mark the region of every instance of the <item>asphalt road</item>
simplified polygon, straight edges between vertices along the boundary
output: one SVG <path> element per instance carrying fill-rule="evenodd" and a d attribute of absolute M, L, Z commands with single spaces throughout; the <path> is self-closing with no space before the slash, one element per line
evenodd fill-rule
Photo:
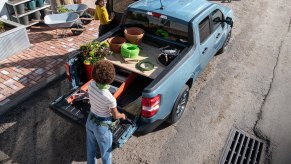
<path fill-rule="evenodd" d="M 229 132 L 232 127 L 238 127 L 249 133 L 267 140 L 266 145 L 262 159 L 264 163 L 290 163 L 291 161 L 285 154 L 281 156 L 282 152 L 288 152 L 290 145 L 290 113 L 290 70 L 286 69 L 291 66 L 290 53 L 290 32 L 291 0 L 243 0 L 223 4 L 232 8 L 236 16 L 232 39 L 227 52 L 214 58 L 205 71 L 191 88 L 191 93 L 187 108 L 182 118 L 177 124 L 170 126 L 163 126 L 149 134 L 141 136 L 133 136 L 125 146 L 113 151 L 113 162 L 119 164 L 152 163 L 182 164 L 205 163 L 217 163 L 222 153 Z M 56 115 L 48 108 L 48 104 L 57 97 L 67 92 L 70 89 L 66 80 L 60 80 L 53 84 L 14 109 L 4 117 L 0 119 L 0 163 L 86 163 L 85 148 L 85 133 L 84 128 L 71 123 Z"/>

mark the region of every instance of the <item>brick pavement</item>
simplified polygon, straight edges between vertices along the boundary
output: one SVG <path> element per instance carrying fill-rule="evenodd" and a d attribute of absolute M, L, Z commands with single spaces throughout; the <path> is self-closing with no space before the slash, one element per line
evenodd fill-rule
<path fill-rule="evenodd" d="M 65 72 L 64 67 L 64 63 L 68 55 L 78 49 L 80 45 L 93 40 L 98 36 L 98 32 L 99 21 L 93 21 L 84 27 L 87 29 L 79 36 L 73 36 L 69 29 L 67 32 L 67 36 L 63 38 L 60 37 L 56 40 L 56 31 L 49 28 L 32 28 L 28 33 L 31 44 L 31 47 L 18 53 L 11 57 L 4 60 L 0 61 L 0 115 L 19 103 L 38 90 L 43 87 L 49 82 L 55 79 Z"/>

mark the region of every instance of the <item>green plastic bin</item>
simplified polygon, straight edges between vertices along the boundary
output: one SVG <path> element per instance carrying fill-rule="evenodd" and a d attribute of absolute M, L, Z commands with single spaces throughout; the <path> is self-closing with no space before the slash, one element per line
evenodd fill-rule
<path fill-rule="evenodd" d="M 28 2 L 27 1 L 26 5 L 28 9 L 28 10 L 32 10 L 36 9 L 36 4 L 35 0 L 32 0 Z"/>
<path fill-rule="evenodd" d="M 43 7 L 44 5 L 44 0 L 35 0 L 36 2 L 36 7 Z"/>

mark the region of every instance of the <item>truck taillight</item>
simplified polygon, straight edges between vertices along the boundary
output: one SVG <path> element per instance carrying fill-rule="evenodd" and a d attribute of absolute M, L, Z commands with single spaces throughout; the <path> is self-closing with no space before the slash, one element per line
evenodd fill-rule
<path fill-rule="evenodd" d="M 70 68 L 69 64 L 67 63 L 65 63 L 66 74 L 69 81 L 71 81 Z"/>
<path fill-rule="evenodd" d="M 152 16 L 155 17 L 160 18 L 161 14 L 159 13 L 152 12 Z"/>
<path fill-rule="evenodd" d="M 159 109 L 160 105 L 160 97 L 162 96 L 158 95 L 152 98 L 142 98 L 142 107 L 141 114 L 142 116 L 147 118 L 151 117 L 155 115 Z"/>

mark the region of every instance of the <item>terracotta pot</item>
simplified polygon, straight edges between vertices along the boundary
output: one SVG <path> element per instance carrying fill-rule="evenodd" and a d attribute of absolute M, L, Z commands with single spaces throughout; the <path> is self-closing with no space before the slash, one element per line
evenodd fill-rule
<path fill-rule="evenodd" d="M 122 37 L 112 37 L 107 40 L 109 44 L 110 50 L 111 50 L 116 53 L 120 53 L 121 47 L 121 45 L 125 43 L 126 41 L 126 39 Z"/>
<path fill-rule="evenodd" d="M 84 68 L 85 66 L 87 80 L 91 80 L 92 78 L 93 65 L 84 63 Z"/>
<path fill-rule="evenodd" d="M 140 28 L 136 27 L 129 27 L 131 28 L 126 28 L 124 31 L 125 38 L 131 43 L 134 44 L 140 44 L 142 41 L 144 34 L 144 30 Z"/>

